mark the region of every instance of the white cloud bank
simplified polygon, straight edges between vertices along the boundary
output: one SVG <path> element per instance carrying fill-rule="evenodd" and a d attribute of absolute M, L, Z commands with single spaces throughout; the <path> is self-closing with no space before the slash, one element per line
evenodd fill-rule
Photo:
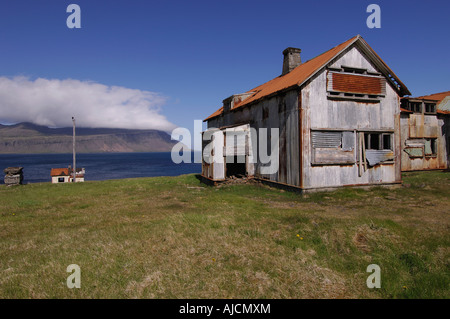
<path fill-rule="evenodd" d="M 77 126 L 83 127 L 102 128 L 156 129 L 170 132 L 176 126 L 168 121 L 161 113 L 161 107 L 166 103 L 167 98 L 157 93 L 115 86 L 108 86 L 93 82 L 69 79 L 63 80 L 38 78 L 34 80 L 24 77 L 16 77 L 12 78 L 0 77 L 0 120 L 8 123 L 27 122 L 52 127 L 66 127 L 72 125 L 72 116 L 76 117 Z"/>

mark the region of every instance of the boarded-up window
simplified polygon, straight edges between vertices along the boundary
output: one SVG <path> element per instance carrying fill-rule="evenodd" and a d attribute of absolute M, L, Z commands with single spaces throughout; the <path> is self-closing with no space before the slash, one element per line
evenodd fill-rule
<path fill-rule="evenodd" d="M 341 145 L 342 136 L 342 132 L 336 131 L 313 131 L 311 132 L 312 140 L 312 144 L 313 148 L 339 148 Z"/>
<path fill-rule="evenodd" d="M 327 78 L 327 90 L 331 96 L 338 97 L 371 99 L 386 95 L 386 82 L 384 77 L 373 75 L 352 74 L 340 72 L 329 71 Z"/>
<path fill-rule="evenodd" d="M 384 78 L 380 77 L 350 74 L 338 73 L 332 72 L 332 89 L 336 91 L 352 93 L 371 94 L 376 95 L 384 94 Z"/>
<path fill-rule="evenodd" d="M 355 139 L 354 131 L 325 131 L 313 130 L 311 133 L 312 157 L 312 164 L 317 164 L 321 165 L 328 164 L 345 164 L 354 163 L 355 159 L 354 153 Z"/>
<path fill-rule="evenodd" d="M 393 135 L 392 133 L 384 132 L 366 132 L 364 133 L 360 133 L 364 135 L 361 141 L 364 145 L 360 145 L 362 153 L 363 158 L 361 162 L 367 161 L 370 166 L 374 166 L 381 163 L 389 162 L 393 162 L 394 156 L 392 141 Z"/>

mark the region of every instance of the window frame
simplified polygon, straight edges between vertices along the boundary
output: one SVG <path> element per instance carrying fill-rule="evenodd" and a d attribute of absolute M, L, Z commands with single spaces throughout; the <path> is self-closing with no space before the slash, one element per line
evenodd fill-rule
<path fill-rule="evenodd" d="M 394 151 L 393 146 L 393 137 L 394 133 L 390 132 L 380 132 L 366 131 L 362 133 L 364 133 L 364 137 L 365 149 L 368 150 L 389 150 Z M 377 140 L 378 138 L 378 147 L 376 148 L 372 148 L 372 135 L 378 135 Z M 389 135 L 389 148 L 385 148 L 385 142 L 384 138 Z"/>
<path fill-rule="evenodd" d="M 436 138 L 425 138 L 424 151 L 424 157 L 437 157 L 438 149 L 438 139 Z M 426 144 L 429 140 L 430 144 L 431 153 L 426 153 Z"/>

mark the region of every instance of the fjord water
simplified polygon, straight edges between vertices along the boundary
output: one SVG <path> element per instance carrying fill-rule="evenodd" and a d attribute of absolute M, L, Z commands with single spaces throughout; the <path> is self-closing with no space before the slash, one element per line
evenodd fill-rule
<path fill-rule="evenodd" d="M 113 153 L 77 154 L 77 167 L 86 169 L 85 181 L 92 181 L 143 177 L 166 176 L 174 176 L 193 173 L 201 173 L 201 164 L 197 163 L 193 163 L 194 156 L 192 156 L 192 163 L 183 163 L 177 164 L 173 163 L 170 152 L 162 153 Z M 1 174 L 3 174 L 3 168 L 18 166 L 24 167 L 23 171 L 24 177 L 23 183 L 51 182 L 50 174 L 51 168 L 60 168 L 67 167 L 72 164 L 72 154 L 0 154 L 0 166 Z M 1 175 L 0 182 L 3 185 L 3 176 Z"/>

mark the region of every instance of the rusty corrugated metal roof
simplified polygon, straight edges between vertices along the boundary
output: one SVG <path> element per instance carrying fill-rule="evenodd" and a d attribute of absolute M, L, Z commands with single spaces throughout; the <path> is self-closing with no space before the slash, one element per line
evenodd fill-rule
<path fill-rule="evenodd" d="M 437 100 L 439 105 L 441 102 L 445 97 L 450 96 L 450 91 L 446 91 L 446 92 L 437 93 L 423 96 L 417 97 L 415 98 L 420 99 L 424 99 Z"/>
<path fill-rule="evenodd" d="M 223 111 L 223 107 L 221 107 L 207 118 L 203 121 L 206 121 L 211 119 L 215 117 L 220 115 Z"/>
<path fill-rule="evenodd" d="M 252 103 L 276 93 L 295 86 L 300 86 L 304 83 L 323 67 L 327 65 L 329 62 L 355 42 L 360 40 L 363 46 L 369 50 L 380 62 L 388 72 L 397 82 L 400 88 L 399 89 L 405 94 L 411 94 L 404 85 L 387 66 L 384 62 L 362 38 L 359 34 L 320 55 L 306 62 L 301 64 L 290 72 L 284 75 L 279 76 L 247 92 L 255 92 L 243 101 L 236 103 L 232 109 L 233 110 Z M 209 120 L 222 114 L 223 112 L 223 106 L 204 120 L 205 121 Z"/>

